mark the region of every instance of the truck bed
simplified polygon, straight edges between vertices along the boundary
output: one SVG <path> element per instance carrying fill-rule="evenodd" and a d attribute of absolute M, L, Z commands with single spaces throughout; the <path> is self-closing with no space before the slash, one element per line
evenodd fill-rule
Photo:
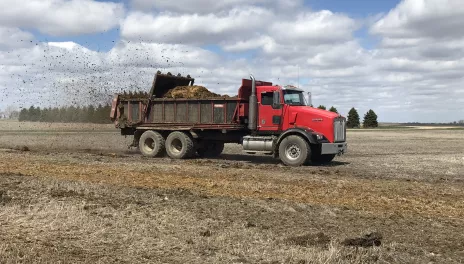
<path fill-rule="evenodd" d="M 242 106 L 239 98 L 223 98 L 201 99 L 166 99 L 158 98 L 153 100 L 143 99 L 119 99 L 117 109 L 117 125 L 121 128 L 137 127 L 156 128 L 161 129 L 165 128 L 170 130 L 174 127 L 188 129 L 196 128 L 201 129 L 216 129 L 220 128 L 227 129 L 241 129 L 245 126 L 239 123 L 238 114 Z"/>

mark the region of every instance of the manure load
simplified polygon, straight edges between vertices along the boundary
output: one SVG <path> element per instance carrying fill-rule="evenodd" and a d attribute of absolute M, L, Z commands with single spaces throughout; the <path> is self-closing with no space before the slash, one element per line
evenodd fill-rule
<path fill-rule="evenodd" d="M 214 93 L 210 91 L 206 88 L 202 86 L 199 86 L 196 85 L 192 86 L 178 86 L 172 89 L 167 91 L 163 96 L 163 98 L 180 98 L 195 99 L 193 98 L 202 99 L 209 98 L 222 97 L 221 95 Z"/>

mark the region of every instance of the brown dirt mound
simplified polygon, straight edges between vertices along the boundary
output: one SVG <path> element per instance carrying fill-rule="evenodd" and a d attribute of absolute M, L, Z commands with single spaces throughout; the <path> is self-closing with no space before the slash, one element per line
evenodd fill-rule
<path fill-rule="evenodd" d="M 202 86 L 198 86 L 194 85 L 195 86 L 179 86 L 172 89 L 167 92 L 163 97 L 166 98 L 206 98 L 221 97 L 221 95 L 214 93 L 210 91 L 206 88 Z"/>
<path fill-rule="evenodd" d="M 313 247 L 317 246 L 318 247 L 327 248 L 331 240 L 327 235 L 322 232 L 318 232 L 320 233 L 312 234 L 307 234 L 299 236 L 291 237 L 287 239 L 287 243 L 300 246 L 307 247 Z"/>
<path fill-rule="evenodd" d="M 6 195 L 6 191 L 0 190 L 0 204 L 5 204 L 11 201 L 13 199 L 10 196 Z"/>
<path fill-rule="evenodd" d="M 341 242 L 341 244 L 345 246 L 364 247 L 368 247 L 379 246 L 381 245 L 381 241 L 383 237 L 380 233 L 374 232 L 369 234 L 368 234 L 358 238 L 348 238 Z"/>

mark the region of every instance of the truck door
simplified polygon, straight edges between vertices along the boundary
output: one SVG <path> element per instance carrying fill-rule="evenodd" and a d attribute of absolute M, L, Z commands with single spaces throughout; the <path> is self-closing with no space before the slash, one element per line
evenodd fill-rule
<path fill-rule="evenodd" d="M 281 126 L 282 112 L 282 107 L 279 109 L 275 109 L 272 107 L 273 99 L 273 91 L 263 92 L 259 94 L 258 99 L 258 130 L 261 131 L 276 131 L 280 130 Z"/>

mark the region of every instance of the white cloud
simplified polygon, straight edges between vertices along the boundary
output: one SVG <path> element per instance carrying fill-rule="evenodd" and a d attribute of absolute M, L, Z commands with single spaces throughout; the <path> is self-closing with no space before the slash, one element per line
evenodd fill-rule
<path fill-rule="evenodd" d="M 371 26 L 370 31 L 381 38 L 380 46 L 374 51 L 371 62 L 374 70 L 373 74 L 377 80 L 382 80 L 387 84 L 397 87 L 396 92 L 400 95 L 398 101 L 404 103 L 403 111 L 415 112 L 414 118 L 427 119 L 437 121 L 446 117 L 450 118 L 459 119 L 459 111 L 460 107 L 455 95 L 459 94 L 464 88 L 464 81 L 462 74 L 464 67 L 464 27 L 464 7 L 459 0 L 404 0 L 393 9 Z M 434 109 L 436 116 L 428 113 L 430 109 Z"/>
<path fill-rule="evenodd" d="M 0 50 L 4 49 L 19 48 L 28 47 L 33 45 L 34 36 L 31 33 L 23 31 L 17 28 L 5 27 L 0 26 Z"/>
<path fill-rule="evenodd" d="M 244 51 L 248 49 L 255 49 L 260 46 L 271 53 L 275 47 L 281 45 L 294 46 L 328 44 L 351 40 L 353 31 L 358 28 L 357 22 L 343 14 L 336 14 L 326 10 L 314 12 L 303 9 L 299 12 L 291 15 L 283 14 L 268 8 L 245 6 L 215 13 L 201 14 L 176 14 L 165 12 L 153 14 L 149 13 L 135 12 L 130 13 L 121 25 L 122 35 L 124 39 L 149 42 L 201 44 L 218 44 L 228 51 Z"/>
<path fill-rule="evenodd" d="M 242 78 L 247 78 L 251 72 L 259 79 L 281 84 L 298 84 L 307 91 L 312 91 L 314 104 L 334 105 L 344 115 L 353 106 L 357 107 L 361 115 L 371 108 L 377 112 L 381 121 L 451 121 L 460 118 L 464 81 L 462 74 L 464 67 L 464 38 L 456 24 L 461 18 L 460 7 L 455 5 L 456 1 L 447 1 L 453 8 L 437 7 L 438 1 L 404 1 L 385 15 L 376 17 L 370 30 L 380 40 L 379 45 L 368 50 L 359 43 L 366 41 L 354 36 L 361 23 L 345 14 L 323 10 L 315 11 L 303 6 L 302 1 L 273 0 L 269 1 L 252 0 L 208 1 L 204 0 L 154 1 L 133 0 L 140 10 L 131 10 L 121 24 L 121 39 L 109 52 L 96 52 L 72 42 L 31 43 L 16 47 L 18 37 L 4 38 L 0 41 L 0 101 L 20 101 L 27 106 L 31 104 L 64 103 L 75 101 L 92 102 L 116 91 L 139 88 L 148 91 L 155 71 L 189 74 L 196 78 L 196 82 L 218 93 L 236 94 Z M 32 36 L 15 25 L 6 27 L 18 36 Z M 201 48 L 208 45 L 220 46 L 223 51 L 215 52 Z M 443 32 L 436 33 L 433 23 L 441 24 Z M 74 1 L 55 0 L 56 3 L 70 3 Z"/>
<path fill-rule="evenodd" d="M 311 57 L 307 60 L 308 65 L 322 69 L 327 68 L 331 69 L 340 68 L 352 67 L 356 66 L 365 65 L 369 63 L 369 56 L 365 50 L 355 41 L 350 41 L 338 45 L 324 46 L 325 50 L 319 50 L 317 54 Z"/>
<path fill-rule="evenodd" d="M 392 10 L 384 17 L 374 24 L 371 30 L 373 33 L 396 38 L 404 38 L 408 39 L 412 38 L 423 37 L 439 39 L 461 38 L 464 34 L 464 6 L 462 0 L 403 0 L 399 5 Z"/>
<path fill-rule="evenodd" d="M 103 32 L 111 29 L 118 25 L 120 19 L 122 19 L 124 14 L 124 6 L 120 4 L 108 2 L 99 2 L 92 0 L 29 0 L 25 1 L 7 0 L 2 0 L 0 3 L 0 24 L 12 27 L 36 29 L 43 33 L 55 36 L 64 36 Z"/>
<path fill-rule="evenodd" d="M 303 42 L 305 44 L 309 44 L 332 43 L 351 39 L 353 31 L 357 28 L 356 24 L 354 20 L 344 15 L 336 14 L 326 10 L 316 12 L 307 12 L 301 13 L 295 18 L 293 17 L 283 21 L 277 20 L 273 23 L 270 29 L 275 39 L 280 42 L 287 43 Z"/>
<path fill-rule="evenodd" d="M 208 14 L 204 15 L 192 14 L 185 14 L 179 15 L 168 13 L 162 13 L 155 15 L 138 12 L 134 12 L 128 15 L 128 16 L 121 25 L 122 35 L 125 39 L 132 40 L 150 42 L 178 43 L 202 44 L 219 42 L 234 39 L 240 39 L 247 38 L 257 30 L 265 27 L 272 15 L 270 11 L 262 8 L 252 7 L 247 8 L 235 8 L 227 12 L 223 12 L 216 14 Z"/>
<path fill-rule="evenodd" d="M 200 13 L 198 14 L 212 13 L 225 10 L 236 7 L 252 5 L 260 5 L 262 6 L 273 7 L 282 11 L 291 10 L 303 5 L 303 0 L 224 0 L 220 1 L 212 0 L 179 0 L 175 1 L 169 0 L 133 0 L 131 1 L 133 8 L 141 10 L 149 10 L 153 8 L 159 10 L 176 12 L 181 13 Z"/>
<path fill-rule="evenodd" d="M 265 50 L 267 46 L 272 46 L 274 42 L 274 39 L 269 36 L 258 36 L 258 37 L 245 40 L 240 40 L 236 42 L 228 43 L 227 43 L 223 45 L 223 49 L 226 51 L 233 52 L 239 52 L 251 50 L 261 48 L 263 47 Z"/>

